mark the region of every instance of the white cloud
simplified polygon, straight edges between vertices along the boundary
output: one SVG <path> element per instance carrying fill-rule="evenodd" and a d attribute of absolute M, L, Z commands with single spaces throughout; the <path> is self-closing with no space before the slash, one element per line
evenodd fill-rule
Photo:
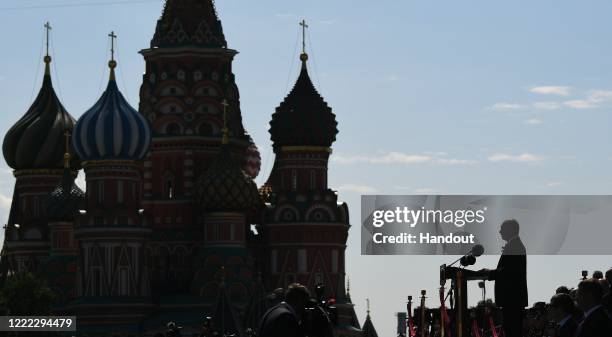
<path fill-rule="evenodd" d="M 409 154 L 398 152 L 389 152 L 375 156 L 363 156 L 359 155 L 355 156 L 336 156 L 332 157 L 332 160 L 341 164 L 354 164 L 358 163 L 377 164 L 430 164 L 453 165 L 464 165 L 477 163 L 475 161 L 462 159 L 446 158 L 430 154 Z"/>
<path fill-rule="evenodd" d="M 530 125 L 535 125 L 542 124 L 543 122 L 543 120 L 536 118 L 531 118 L 526 120 L 525 119 L 524 123 Z"/>
<path fill-rule="evenodd" d="M 585 98 L 581 99 L 565 101 L 563 105 L 576 109 L 586 109 L 595 108 L 599 107 L 602 103 L 612 100 L 612 91 L 604 90 L 592 90 L 588 92 Z"/>
<path fill-rule="evenodd" d="M 564 184 L 562 183 L 564 182 L 550 182 L 545 185 L 548 187 L 557 187 Z"/>
<path fill-rule="evenodd" d="M 505 153 L 497 153 L 488 157 L 488 160 L 492 162 L 507 162 L 528 163 L 532 163 L 541 161 L 545 158 L 538 156 L 529 153 L 525 153 L 516 155 L 513 155 Z"/>
<path fill-rule="evenodd" d="M 372 194 L 377 192 L 378 190 L 375 188 L 370 186 L 353 184 L 345 184 L 338 187 L 336 188 L 340 191 L 348 192 L 352 192 L 360 194 Z"/>
<path fill-rule="evenodd" d="M 399 80 L 399 76 L 395 74 L 390 74 L 387 78 L 388 81 L 397 81 Z"/>
<path fill-rule="evenodd" d="M 571 108 L 578 109 L 586 109 L 595 108 L 599 106 L 595 103 L 591 102 L 587 100 L 572 100 L 568 101 L 565 101 L 564 104 L 565 105 Z"/>
<path fill-rule="evenodd" d="M 538 94 L 547 95 L 567 96 L 570 93 L 571 87 L 565 86 L 540 86 L 536 87 L 533 87 L 529 89 L 530 92 Z"/>
<path fill-rule="evenodd" d="M 516 110 L 525 108 L 525 105 L 516 103 L 500 102 L 501 103 L 496 103 L 489 107 L 490 110 L 499 111 L 501 111 Z"/>
<path fill-rule="evenodd" d="M 533 103 L 533 107 L 536 109 L 543 110 L 554 110 L 559 109 L 561 105 L 557 102 L 545 101 L 539 101 L 541 102 L 537 102 Z"/>

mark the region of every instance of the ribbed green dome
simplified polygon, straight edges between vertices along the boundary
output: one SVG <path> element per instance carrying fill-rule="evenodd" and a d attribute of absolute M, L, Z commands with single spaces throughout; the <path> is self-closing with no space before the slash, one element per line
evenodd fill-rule
<path fill-rule="evenodd" d="M 220 211 L 250 211 L 260 203 L 259 194 L 255 182 L 248 176 L 244 173 L 231 157 L 228 146 L 222 145 L 220 153 L 207 170 L 198 180 L 196 192 L 199 201 L 204 210 L 209 212 Z"/>

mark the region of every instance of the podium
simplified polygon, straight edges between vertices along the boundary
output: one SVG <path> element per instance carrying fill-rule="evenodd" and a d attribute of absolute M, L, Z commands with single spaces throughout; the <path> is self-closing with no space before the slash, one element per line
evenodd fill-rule
<path fill-rule="evenodd" d="M 470 270 L 462 268 L 449 266 L 444 264 L 440 266 L 440 285 L 444 286 L 447 279 L 451 280 L 451 288 L 454 294 L 454 302 L 453 300 L 455 319 L 455 331 L 454 336 L 459 337 L 470 337 L 470 317 L 467 305 L 467 281 L 478 280 L 488 280 L 488 273 Z"/>

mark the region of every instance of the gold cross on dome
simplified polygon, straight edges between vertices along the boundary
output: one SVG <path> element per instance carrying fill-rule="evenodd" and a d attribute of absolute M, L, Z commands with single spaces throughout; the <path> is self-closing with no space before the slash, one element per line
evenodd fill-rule
<path fill-rule="evenodd" d="M 306 29 L 309 28 L 305 20 L 303 20 L 299 23 L 302 28 L 302 38 L 303 36 L 302 43 L 302 53 L 304 54 L 306 53 L 305 48 L 306 48 L 305 44 L 306 34 Z"/>
<path fill-rule="evenodd" d="M 44 27 L 46 31 L 46 56 L 49 56 L 49 48 L 50 32 L 52 29 L 52 28 L 49 22 L 46 22 L 44 26 Z"/>
<path fill-rule="evenodd" d="M 114 45 L 115 47 L 115 41 L 117 37 L 117 35 L 113 32 L 115 31 L 110 31 L 112 32 L 108 35 L 111 39 L 111 60 L 115 61 L 114 60 L 114 56 L 115 50 Z"/>

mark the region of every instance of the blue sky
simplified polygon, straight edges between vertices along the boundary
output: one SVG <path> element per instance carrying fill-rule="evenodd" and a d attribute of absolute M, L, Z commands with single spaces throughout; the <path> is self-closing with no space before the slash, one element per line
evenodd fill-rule
<path fill-rule="evenodd" d="M 299 70 L 298 51 L 299 21 L 304 18 L 310 23 L 308 47 L 311 77 L 336 114 L 340 130 L 331 161 L 329 182 L 351 206 L 352 225 L 347 254 L 347 272 L 351 276 L 352 294 L 359 317 L 365 316 L 365 297 L 371 297 L 373 319 L 382 336 L 394 334 L 394 311 L 402 310 L 406 294 L 417 295 L 421 288 L 434 293 L 438 266 L 449 259 L 442 257 L 368 257 L 359 255 L 359 197 L 361 193 L 396 194 L 450 193 L 455 194 L 609 194 L 612 189 L 611 121 L 612 93 L 612 26 L 609 21 L 612 4 L 608 1 L 515 1 L 502 3 L 481 0 L 469 1 L 329 1 L 217 0 L 217 5 L 229 45 L 240 52 L 233 65 L 240 90 L 244 124 L 262 151 L 264 169 L 257 182 L 264 181 L 273 161 L 267 129 L 271 114 L 289 90 Z M 102 93 L 107 76 L 108 44 L 107 34 L 113 29 L 118 35 L 119 86 L 132 105 L 136 106 L 144 63 L 137 51 L 147 47 L 163 5 L 161 0 L 117 5 L 14 9 L 20 7 L 116 2 L 108 0 L 4 0 L 0 5 L 0 31 L 4 32 L 0 57 L 0 131 L 2 135 L 27 109 L 39 87 L 42 74 L 43 23 L 48 20 L 53 24 L 54 85 L 68 111 L 77 119 Z M 574 285 L 582 269 L 610 268 L 610 256 L 600 257 L 530 257 L 530 302 L 548 299 L 557 284 Z M 0 216 L 5 222 L 12 193 L 13 178 L 3 162 L 0 171 Z M 486 257 L 476 267 L 494 266 L 497 257 Z"/>

